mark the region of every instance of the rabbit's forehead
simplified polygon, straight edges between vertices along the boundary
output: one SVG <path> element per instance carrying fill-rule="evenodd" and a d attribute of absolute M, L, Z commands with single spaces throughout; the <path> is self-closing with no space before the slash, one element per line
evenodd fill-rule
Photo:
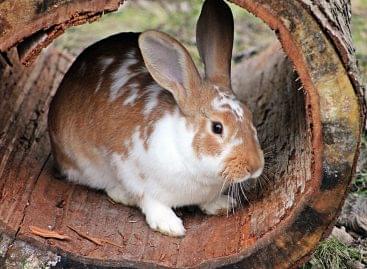
<path fill-rule="evenodd" d="M 212 105 L 213 109 L 219 112 L 230 111 L 235 117 L 237 121 L 243 121 L 244 117 L 244 112 L 242 103 L 232 94 L 221 90 L 218 86 L 214 86 L 214 88 L 217 94 L 214 97 L 212 101 Z"/>

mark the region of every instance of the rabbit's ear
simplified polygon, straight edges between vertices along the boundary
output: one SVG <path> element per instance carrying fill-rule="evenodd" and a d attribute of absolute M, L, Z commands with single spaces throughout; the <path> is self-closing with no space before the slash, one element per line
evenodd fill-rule
<path fill-rule="evenodd" d="M 156 31 L 146 31 L 139 36 L 139 45 L 146 67 L 151 75 L 158 84 L 172 93 L 176 101 L 181 108 L 188 102 L 187 98 L 193 98 L 198 92 L 202 82 L 196 67 L 192 59 L 187 51 L 178 41 L 166 34 Z"/>
<path fill-rule="evenodd" d="M 234 26 L 233 18 L 231 10 L 228 5 L 221 0 L 206 0 L 203 6 L 197 25 L 196 37 L 198 49 L 205 66 L 205 75 L 208 80 L 214 83 L 230 88 L 231 82 L 231 61 L 233 44 Z"/>

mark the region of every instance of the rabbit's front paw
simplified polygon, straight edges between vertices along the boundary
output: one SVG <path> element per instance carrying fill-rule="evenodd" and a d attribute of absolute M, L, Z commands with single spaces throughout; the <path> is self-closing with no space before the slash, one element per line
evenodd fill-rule
<path fill-rule="evenodd" d="M 146 202 L 141 206 L 142 210 L 146 216 L 146 220 L 149 226 L 153 229 L 162 233 L 166 235 L 178 237 L 185 235 L 185 229 L 182 220 L 178 218 L 172 209 L 156 201 L 151 200 Z"/>
<path fill-rule="evenodd" d="M 171 209 L 167 210 L 157 210 L 160 212 L 155 212 L 148 215 L 147 216 L 147 222 L 151 228 L 169 236 L 184 236 L 185 234 L 185 229 L 183 225 L 182 220 L 176 216 L 174 212 Z"/>
<path fill-rule="evenodd" d="M 208 203 L 202 204 L 200 205 L 200 209 L 205 213 L 209 215 L 218 215 L 228 213 L 228 211 L 237 206 L 237 201 L 230 196 L 226 195 L 220 195 L 218 198 Z"/>

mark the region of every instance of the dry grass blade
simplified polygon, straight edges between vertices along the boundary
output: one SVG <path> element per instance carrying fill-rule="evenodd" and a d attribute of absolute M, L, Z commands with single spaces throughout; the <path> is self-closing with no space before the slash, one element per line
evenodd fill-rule
<path fill-rule="evenodd" d="M 76 233 L 81 237 L 88 240 L 97 245 L 102 246 L 103 244 L 103 240 L 102 240 L 98 238 L 93 237 L 83 233 L 74 228 L 70 226 L 66 226 L 70 229 Z"/>
<path fill-rule="evenodd" d="M 69 236 L 61 234 L 60 233 L 55 231 L 51 231 L 47 229 L 44 229 L 39 227 L 33 226 L 29 226 L 30 231 L 34 234 L 44 238 L 49 238 L 63 240 L 71 240 L 71 238 Z"/>
<path fill-rule="evenodd" d="M 70 226 L 66 226 L 70 229 L 76 233 L 81 237 L 86 239 L 92 242 L 97 245 L 102 246 L 103 244 L 104 243 L 112 245 L 119 248 L 123 248 L 124 247 L 106 239 L 104 239 L 93 237 L 81 232 L 74 228 Z"/>
<path fill-rule="evenodd" d="M 123 246 L 117 244 L 111 241 L 104 239 L 102 239 L 103 242 L 114 246 L 119 248 L 123 248 Z"/>

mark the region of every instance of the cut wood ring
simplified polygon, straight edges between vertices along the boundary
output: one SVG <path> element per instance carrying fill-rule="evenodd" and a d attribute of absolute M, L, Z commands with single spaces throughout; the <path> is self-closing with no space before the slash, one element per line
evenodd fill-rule
<path fill-rule="evenodd" d="M 0 0 L 0 231 L 7 245 L 6 259 L 22 245 L 16 242 L 26 241 L 36 252 L 61 255 L 61 260 L 55 262 L 60 269 L 84 265 L 106 267 L 137 267 L 210 268 L 236 264 L 240 268 L 295 268 L 307 259 L 320 240 L 329 234 L 342 205 L 355 169 L 364 117 L 363 91 L 359 82 L 349 27 L 350 17 L 348 0 L 319 1 L 317 5 L 307 0 L 236 0 L 232 1 L 260 18 L 276 32 L 284 51 L 275 46 L 246 62 L 246 69 L 235 71 L 240 76 L 237 94 L 252 106 L 264 148 L 273 145 L 270 182 L 262 191 L 249 183 L 248 192 L 250 203 L 228 216 L 209 217 L 197 212 L 182 212 L 188 235 L 182 239 L 166 237 L 149 229 L 138 210 L 110 203 L 104 194 L 54 178 L 51 174 L 52 164 L 46 127 L 46 116 L 49 103 L 70 61 L 65 55 L 54 50 L 38 54 L 69 26 L 94 20 L 106 12 L 116 10 L 122 0 L 82 0 L 68 1 L 58 0 L 41 2 Z M 47 238 L 32 233 L 30 226 L 53 230 L 50 236 L 61 233 L 71 240 Z"/>

